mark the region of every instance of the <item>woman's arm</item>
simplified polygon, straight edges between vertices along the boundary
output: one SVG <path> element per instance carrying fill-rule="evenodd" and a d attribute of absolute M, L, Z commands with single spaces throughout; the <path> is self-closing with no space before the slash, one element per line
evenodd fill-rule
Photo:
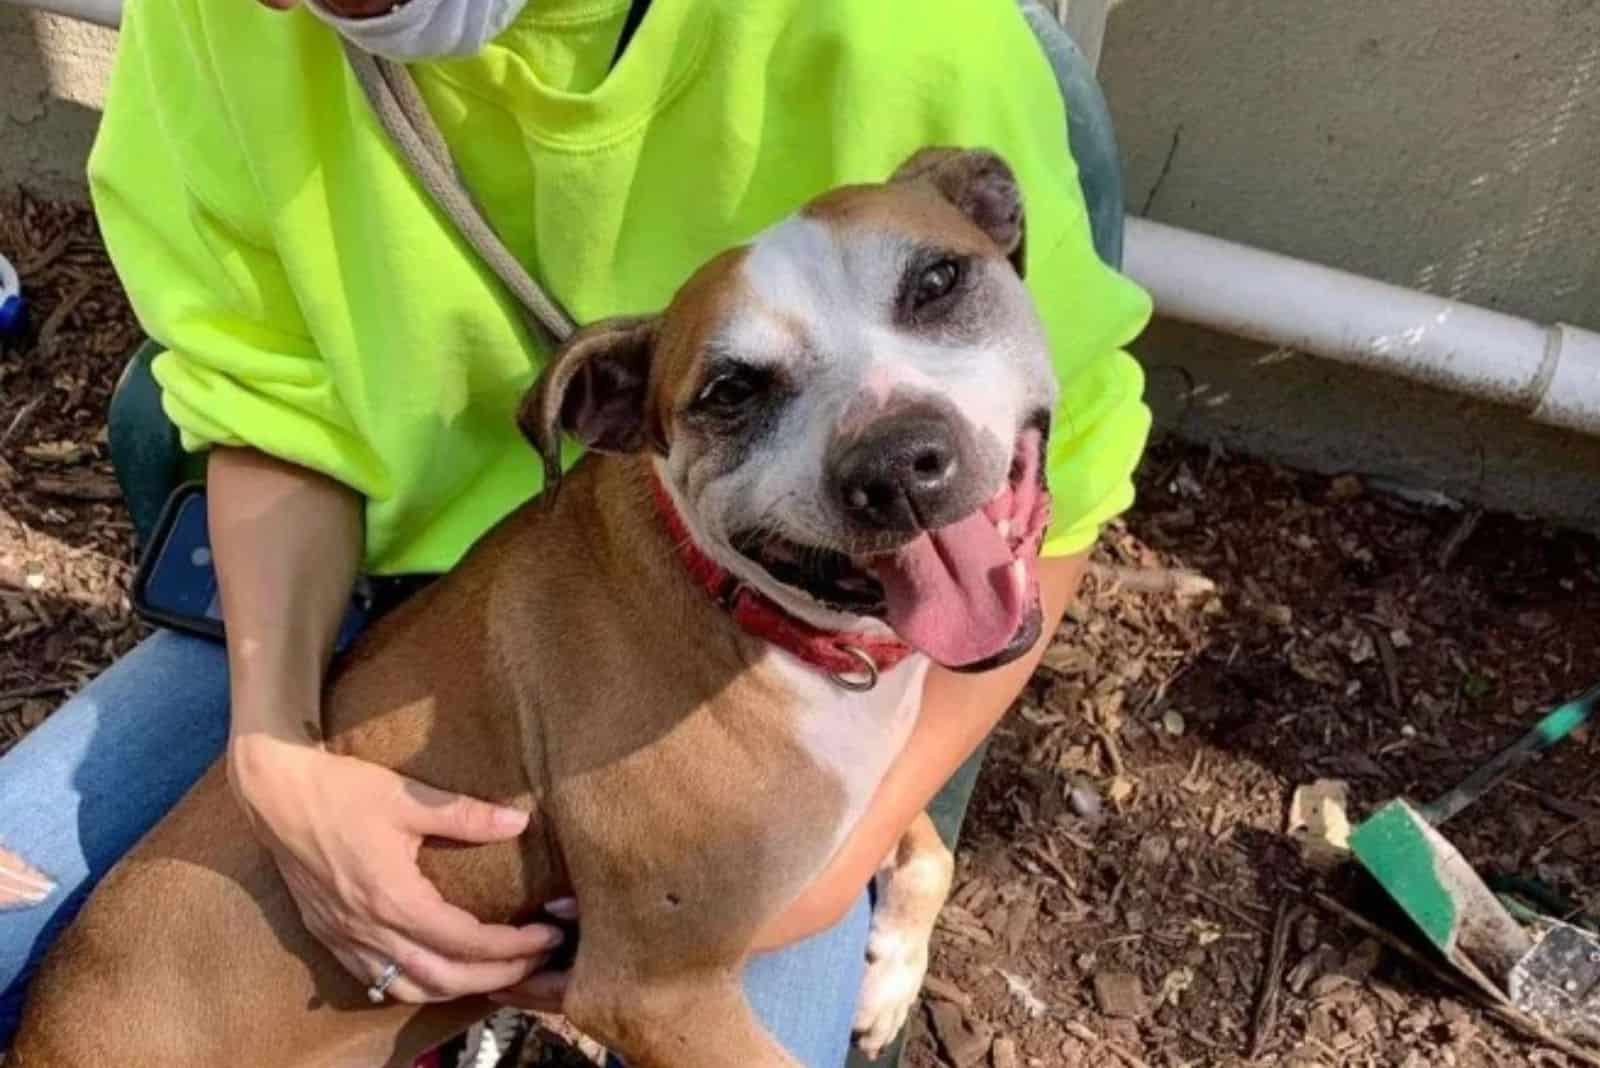
<path fill-rule="evenodd" d="M 362 504 L 358 495 L 329 478 L 246 449 L 214 449 L 208 464 L 208 520 L 228 637 L 232 713 L 226 763 L 230 781 L 260 840 L 271 850 L 308 928 L 360 981 L 369 982 L 392 960 L 405 974 L 389 990 L 397 999 L 421 1001 L 496 990 L 528 976 L 560 938 L 556 928 L 485 925 L 445 901 L 417 868 L 416 851 L 425 835 L 481 843 L 516 837 L 526 825 L 525 813 L 433 789 L 378 766 L 328 753 L 321 746 L 321 692 L 326 669 L 362 554 Z"/>
<path fill-rule="evenodd" d="M 252 754 L 265 751 L 264 740 L 300 744 L 320 742 L 320 694 L 324 673 L 354 584 L 362 553 L 362 504 L 359 495 L 335 481 L 247 449 L 219 448 L 210 452 L 207 475 L 208 527 L 221 589 L 232 694 L 229 754 L 232 770 L 247 769 Z"/>
<path fill-rule="evenodd" d="M 844 915 L 911 822 L 995 726 L 1023 688 L 1056 631 L 1068 603 L 1076 594 L 1087 566 L 1087 554 L 1043 559 L 1039 571 L 1043 618 L 1041 639 L 1026 656 L 991 672 L 971 676 L 936 667 L 928 674 L 921 711 L 905 748 L 892 765 L 864 815 L 818 881 L 763 933 L 757 944 L 760 949 L 776 948 L 828 928 Z"/>

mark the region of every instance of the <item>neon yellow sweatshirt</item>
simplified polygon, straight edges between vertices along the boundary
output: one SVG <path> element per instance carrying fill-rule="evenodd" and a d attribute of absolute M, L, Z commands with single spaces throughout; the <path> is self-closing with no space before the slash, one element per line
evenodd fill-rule
<path fill-rule="evenodd" d="M 247 0 L 129 0 L 90 177 L 102 232 L 145 331 L 167 349 L 154 365 L 166 408 L 188 449 L 244 444 L 338 478 L 366 497 L 366 565 L 376 573 L 444 571 L 496 520 L 540 489 L 539 466 L 514 425 L 514 407 L 544 359 L 490 272 L 476 261 L 393 153 L 347 69 L 333 32 L 304 11 L 273 12 Z M 1132 498 L 1131 475 L 1149 429 L 1138 365 L 1122 351 L 1149 318 L 1147 296 L 1095 258 L 1053 74 L 1011 0 L 656 0 L 617 68 L 606 73 L 626 0 L 532 0 L 514 24 L 476 58 L 415 65 L 415 76 L 475 195 L 511 250 L 580 321 L 659 309 L 694 268 L 836 184 L 881 180 L 918 147 L 934 144 L 993 147 L 1016 169 L 1026 200 L 1030 286 L 1040 304 L 1063 389 L 1048 466 L 1056 514 L 1046 553 L 1080 552 Z"/>

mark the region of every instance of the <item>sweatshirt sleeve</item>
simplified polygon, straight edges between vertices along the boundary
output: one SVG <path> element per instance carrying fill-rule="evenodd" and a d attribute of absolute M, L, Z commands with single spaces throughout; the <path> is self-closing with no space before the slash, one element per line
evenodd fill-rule
<path fill-rule="evenodd" d="M 1134 500 L 1133 477 L 1147 442 L 1152 418 L 1143 397 L 1144 377 L 1141 365 L 1122 348 L 1147 322 L 1151 305 L 1144 291 L 1099 263 L 1088 234 L 1072 230 L 1030 270 L 1028 281 L 1050 342 L 1060 390 L 1046 462 L 1046 478 L 1052 497 L 1052 522 L 1040 551 L 1043 556 L 1072 556 L 1092 548 L 1104 526 L 1127 510 Z M 1071 295 L 1089 291 L 1098 294 L 1095 312 L 1087 316 Z"/>
<path fill-rule="evenodd" d="M 330 476 L 371 498 L 386 493 L 383 466 L 341 402 L 336 377 L 309 335 L 294 291 L 274 249 L 271 220 L 261 206 L 244 149 L 228 121 L 229 100 L 211 67 L 202 14 L 187 0 L 138 0 L 127 5 L 105 110 L 89 165 L 91 192 L 103 238 L 143 330 L 165 350 L 153 363 L 165 411 L 179 429 L 184 449 L 198 452 L 214 445 L 247 446 Z"/>

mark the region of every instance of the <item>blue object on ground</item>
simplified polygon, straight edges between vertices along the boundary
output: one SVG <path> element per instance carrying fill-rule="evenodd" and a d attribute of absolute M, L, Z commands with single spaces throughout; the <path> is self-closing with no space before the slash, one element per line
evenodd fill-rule
<path fill-rule="evenodd" d="M 0 337 L 19 335 L 27 325 L 26 305 L 22 296 L 20 280 L 14 267 L 4 256 L 0 254 Z"/>

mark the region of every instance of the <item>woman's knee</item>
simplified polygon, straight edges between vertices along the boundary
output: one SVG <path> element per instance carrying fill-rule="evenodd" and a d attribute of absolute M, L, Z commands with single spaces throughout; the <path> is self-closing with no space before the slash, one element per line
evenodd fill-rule
<path fill-rule="evenodd" d="M 225 654 L 220 645 L 163 631 L 140 645 L 53 714 L 0 759 L 0 906 L 10 895 L 13 908 L 0 907 L 0 1049 L 20 1003 L 21 989 L 35 961 L 75 913 L 95 881 L 162 816 L 220 754 L 227 730 L 227 680 Z"/>
<path fill-rule="evenodd" d="M 845 1062 L 858 998 L 866 965 L 866 946 L 871 920 L 871 907 L 865 890 L 843 919 L 832 928 L 783 949 L 752 959 L 746 967 L 743 986 L 754 1009 L 765 1025 L 788 1051 L 809 1068 L 835 1068 Z"/>

